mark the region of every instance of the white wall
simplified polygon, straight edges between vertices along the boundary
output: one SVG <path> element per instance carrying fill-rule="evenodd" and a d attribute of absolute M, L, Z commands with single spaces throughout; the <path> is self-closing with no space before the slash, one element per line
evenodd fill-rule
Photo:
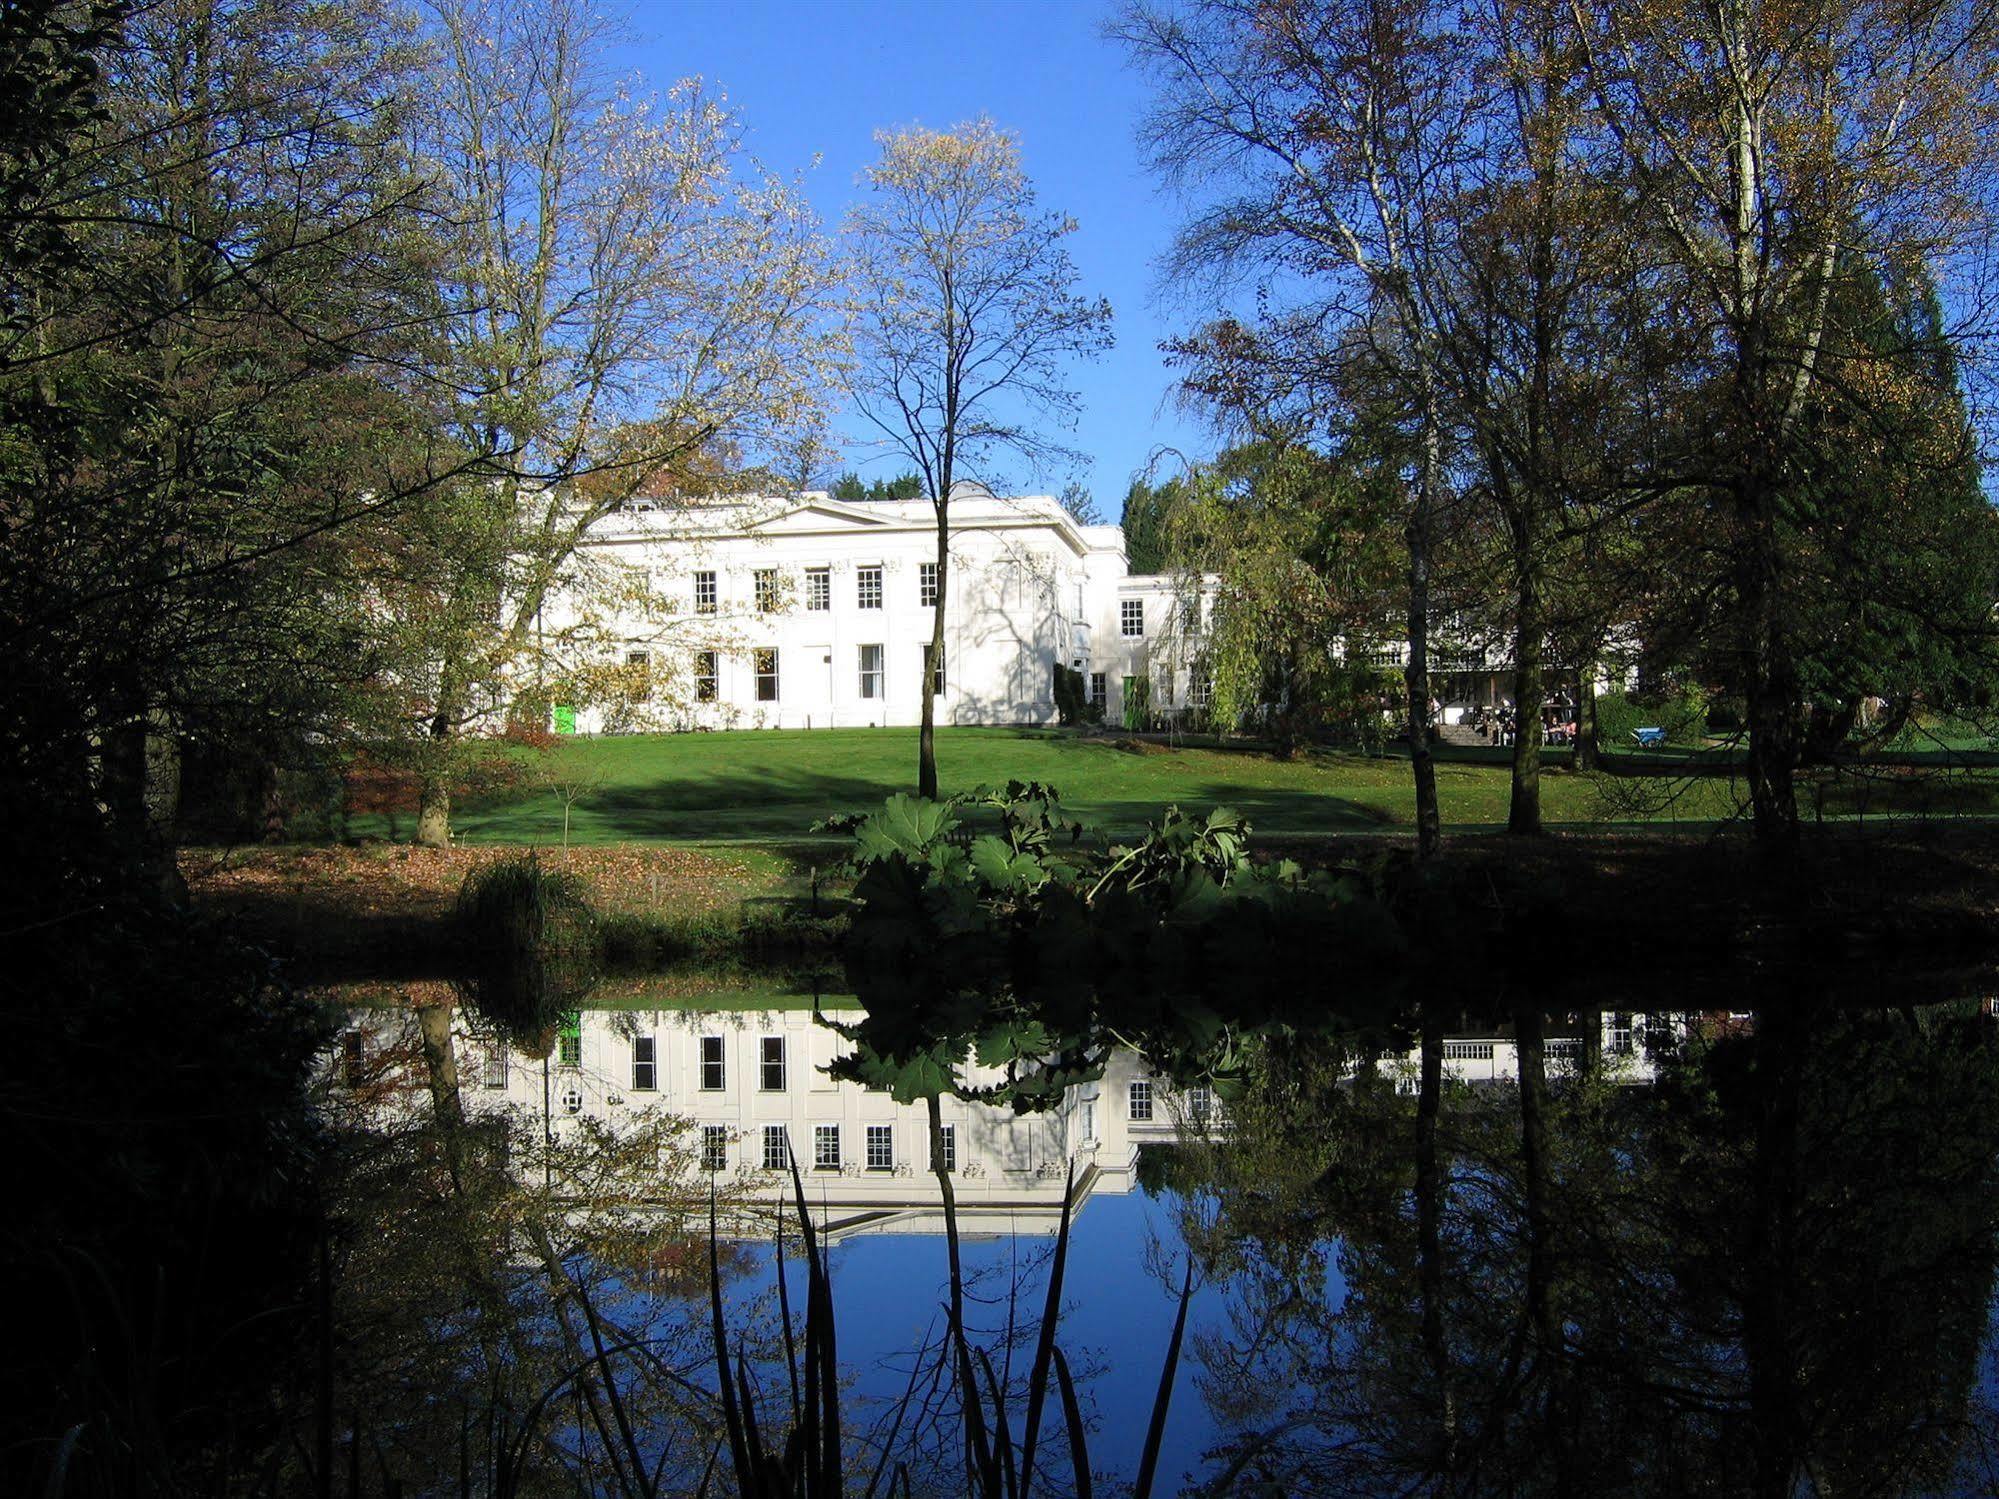
<path fill-rule="evenodd" d="M 927 501 L 839 505 L 816 496 L 634 514 L 593 538 L 577 582 L 545 612 L 551 633 L 572 628 L 608 593 L 605 579 L 645 579 L 653 610 L 615 614 L 597 645 L 609 661 L 643 650 L 670 679 L 654 701 L 614 711 L 589 706 L 578 716 L 580 730 L 766 727 L 791 729 L 913 725 L 919 722 L 923 652 L 931 634 L 931 610 L 921 599 L 922 564 L 935 558 L 934 517 Z M 1059 661 L 1106 677 L 1108 716 L 1118 718 L 1123 677 L 1157 670 L 1152 657 L 1174 613 L 1171 579 L 1128 579 L 1120 528 L 1078 527 L 1050 497 L 1000 498 L 979 494 L 954 500 L 947 606 L 945 690 L 936 711 L 944 724 L 1051 724 L 1056 718 L 1052 672 Z M 1143 595 L 1149 620 L 1146 639 L 1129 641 L 1120 634 L 1118 599 Z M 693 689 L 695 652 L 716 652 L 716 698 L 700 703 Z M 862 647 L 881 646 L 881 695 L 863 697 Z M 777 651 L 776 700 L 760 697 L 756 667 L 758 650 Z M 718 608 L 705 616 L 694 610 L 695 578 L 705 571 L 715 574 Z M 755 576 L 766 569 L 778 578 L 779 608 L 758 611 Z M 830 608 L 808 608 L 808 574 L 823 567 L 830 583 Z M 860 582 L 868 568 L 881 569 L 881 607 L 862 608 Z"/>

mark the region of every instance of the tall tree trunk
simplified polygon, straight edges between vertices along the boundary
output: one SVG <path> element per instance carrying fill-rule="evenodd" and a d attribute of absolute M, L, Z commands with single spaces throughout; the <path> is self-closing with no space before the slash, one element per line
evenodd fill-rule
<path fill-rule="evenodd" d="M 1598 664 L 1593 656 L 1578 663 L 1576 674 L 1576 711 L 1573 765 L 1578 771 L 1593 772 L 1601 767 L 1596 705 L 1597 695 L 1596 684 Z"/>
<path fill-rule="evenodd" d="M 1743 613 L 1742 648 L 1749 741 L 1747 766 L 1754 833 L 1762 841 L 1781 844 L 1795 841 L 1800 830 L 1794 776 L 1800 755 L 1796 670 L 1782 616 L 1781 575 L 1774 481 L 1759 473 L 1747 479 L 1739 507 L 1742 534 L 1737 537 L 1739 605 Z"/>
<path fill-rule="evenodd" d="M 936 590 L 933 610 L 931 639 L 925 649 L 919 737 L 919 797 L 934 800 L 938 797 L 938 779 L 935 754 L 935 701 L 939 663 L 944 661 L 946 606 L 948 583 L 948 508 L 941 501 L 937 508 L 936 553 Z"/>
<path fill-rule="evenodd" d="M 1790 424 L 1771 396 L 1777 384 L 1789 381 L 1794 397 L 1802 397 L 1807 366 L 1779 365 L 1772 344 L 1778 316 L 1765 283 L 1766 217 L 1760 150 L 1763 133 L 1747 92 L 1738 91 L 1732 136 L 1734 215 L 1730 236 L 1733 255 L 1732 317 L 1735 352 L 1731 410 L 1739 469 L 1733 492 L 1739 641 L 1749 732 L 1747 767 L 1755 835 L 1768 843 L 1794 842 L 1800 830 L 1794 780 L 1798 749 L 1796 672 L 1783 617 L 1781 541 L 1777 514 Z M 1753 24 L 1749 0 L 1726 0 L 1727 61 L 1740 77 L 1754 72 L 1747 55 Z"/>
<path fill-rule="evenodd" d="M 1429 717 L 1428 621 L 1434 491 L 1441 469 L 1440 438 L 1433 409 L 1425 412 L 1424 452 L 1405 536 L 1409 559 L 1407 617 L 1408 651 L 1404 674 L 1418 841 L 1418 858 L 1434 856 L 1442 842 Z"/>
<path fill-rule="evenodd" d="M 459 703 L 451 672 L 447 670 L 436 708 L 429 722 L 419 775 L 419 803 L 415 842 L 424 847 L 441 848 L 450 846 L 451 764 Z"/>
<path fill-rule="evenodd" d="M 1514 697 L 1516 708 L 1508 829 L 1512 834 L 1538 834 L 1541 830 L 1540 776 L 1543 740 L 1542 704 L 1546 696 L 1543 668 L 1544 628 L 1539 555 L 1532 499 L 1518 500 L 1512 524 L 1516 586 Z"/>

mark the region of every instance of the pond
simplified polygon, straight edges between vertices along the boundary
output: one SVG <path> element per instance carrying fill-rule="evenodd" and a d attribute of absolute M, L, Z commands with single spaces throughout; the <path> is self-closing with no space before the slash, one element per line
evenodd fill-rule
<path fill-rule="evenodd" d="M 343 1140 L 341 1315 L 350 1356 L 373 1380 L 365 1422 L 412 1491 L 455 1491 L 453 1472 L 485 1472 L 498 1492 L 686 1493 L 732 1489 L 730 1435 L 718 1393 L 712 1261 L 733 1387 L 774 1455 L 815 1409 L 810 1257 L 801 1247 L 800 1197 L 827 1277 L 845 1491 L 969 1492 L 977 1447 L 1019 1461 L 1030 1405 L 1040 1404 L 1035 1491 L 1078 1492 L 1077 1454 L 1103 1493 L 1140 1479 L 1163 1371 L 1169 1388 L 1152 1492 L 1992 1492 L 1991 1317 L 1999 1210 L 1999 1039 L 1982 1004 L 1836 1008 L 1787 983 L 1782 997 L 1733 1011 L 1557 1012 L 1518 1003 L 1479 1015 L 1419 1004 L 1402 1030 L 1283 1027 L 1238 1040 L 1226 1073 L 1187 1074 L 1108 1040 L 1101 1064 L 1021 1109 L 949 1095 L 929 1106 L 828 1073 L 857 1043 L 778 988 L 689 1007 L 632 994 L 572 1014 L 523 1050 L 453 1005 L 351 1010 L 327 1071 L 327 1110 Z M 1074 1378 L 1080 1442 L 1037 1338 L 1057 1243 L 1066 1240 L 1054 1343 Z M 977 1410 L 966 1409 L 947 1332 L 955 1253 Z M 967 1093 L 1005 1069 L 971 1062 Z M 1185 1285 L 1185 1339 L 1168 1359 Z"/>

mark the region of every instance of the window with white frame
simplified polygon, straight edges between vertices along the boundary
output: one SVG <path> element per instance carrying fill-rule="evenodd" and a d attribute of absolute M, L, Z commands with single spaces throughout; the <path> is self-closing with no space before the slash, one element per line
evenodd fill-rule
<path fill-rule="evenodd" d="M 1198 664 L 1190 670 L 1188 697 L 1189 707 L 1206 710 L 1212 703 L 1212 677 L 1207 667 L 1203 664 Z"/>
<path fill-rule="evenodd" d="M 883 568 L 878 565 L 857 568 L 857 606 L 862 609 L 881 609 L 883 605 Z"/>
<path fill-rule="evenodd" d="M 805 574 L 805 607 L 808 612 L 820 612 L 829 611 L 831 607 L 830 569 L 824 566 L 807 568 Z"/>
<path fill-rule="evenodd" d="M 718 609 L 718 597 L 717 574 L 710 569 L 694 573 L 694 598 L 695 612 L 701 614 L 715 614 Z"/>
<path fill-rule="evenodd" d="M 1605 1042 L 1608 1053 L 1614 1056 L 1629 1055 L 1634 1051 L 1635 1031 L 1632 1014 L 1628 1012 L 1613 1012 L 1610 1016 Z"/>
<path fill-rule="evenodd" d="M 758 569 L 753 571 L 753 591 L 756 611 L 760 613 L 774 612 L 778 607 L 779 592 L 777 571 L 773 569 Z"/>
<path fill-rule="evenodd" d="M 940 1154 L 933 1169 L 940 1169 L 947 1173 L 955 1173 L 958 1168 L 956 1145 L 956 1127 L 953 1123 L 940 1126 L 939 1139 Z"/>
<path fill-rule="evenodd" d="M 1098 714 L 1102 714 L 1107 710 L 1108 702 L 1106 673 L 1097 672 L 1090 674 L 1089 685 L 1089 704 Z"/>
<path fill-rule="evenodd" d="M 713 702 L 717 700 L 719 672 L 718 652 L 711 650 L 702 650 L 694 653 L 694 689 L 696 702 Z"/>
<path fill-rule="evenodd" d="M 944 694 L 946 678 L 945 669 L 945 653 L 941 646 L 935 650 L 931 689 L 933 696 L 940 697 Z M 924 654 L 929 654 L 929 648 L 926 644 Z"/>
<path fill-rule="evenodd" d="M 649 701 L 654 695 L 651 671 L 651 656 L 649 651 L 641 649 L 630 649 L 625 652 L 625 665 L 635 697 Z"/>
<path fill-rule="evenodd" d="M 700 1089 L 704 1091 L 720 1091 L 726 1088 L 725 1042 L 723 1037 L 716 1035 L 700 1037 L 699 1047 Z"/>
<path fill-rule="evenodd" d="M 729 1132 L 725 1125 L 704 1125 L 702 1131 L 701 1168 L 712 1173 L 727 1170 L 727 1151 Z"/>
<path fill-rule="evenodd" d="M 509 1067 L 506 1043 L 498 1037 L 492 1037 L 485 1042 L 482 1049 L 482 1061 L 481 1080 L 484 1087 L 490 1089 L 504 1088 L 508 1081 Z"/>
<path fill-rule="evenodd" d="M 1189 1120 L 1197 1127 L 1206 1127 L 1212 1116 L 1214 1107 L 1212 1089 L 1205 1085 L 1196 1085 L 1188 1089 L 1186 1095 L 1186 1105 Z"/>
<path fill-rule="evenodd" d="M 1144 601 L 1140 599 L 1125 599 L 1120 602 L 1120 632 L 1124 638 L 1141 638 L 1145 635 Z"/>
<path fill-rule="evenodd" d="M 657 1042 L 654 1036 L 636 1036 L 632 1042 L 632 1091 L 655 1091 L 657 1087 Z"/>
<path fill-rule="evenodd" d="M 753 663 L 756 680 L 756 700 L 763 702 L 775 702 L 779 700 L 779 651 L 775 648 L 760 648 L 753 651 Z"/>
<path fill-rule="evenodd" d="M 785 1127 L 781 1125 L 765 1125 L 762 1132 L 762 1164 L 765 1169 L 781 1171 L 789 1167 L 789 1157 Z"/>
<path fill-rule="evenodd" d="M 759 1086 L 763 1092 L 783 1092 L 786 1086 L 785 1043 L 783 1036 L 767 1036 L 760 1038 L 759 1061 Z"/>
<path fill-rule="evenodd" d="M 918 571 L 919 585 L 919 604 L 924 607 L 935 607 L 938 595 L 938 569 L 935 561 L 920 563 Z"/>
<path fill-rule="evenodd" d="M 583 1096 L 579 1088 L 572 1084 L 564 1088 L 560 1096 L 561 1105 L 565 1113 L 573 1116 L 581 1113 L 583 1102 Z"/>
<path fill-rule="evenodd" d="M 1154 1112 L 1154 1090 L 1150 1080 L 1133 1080 L 1128 1087 L 1128 1118 L 1133 1121 L 1143 1122 L 1152 1121 Z"/>
<path fill-rule="evenodd" d="M 866 1167 L 872 1171 L 892 1170 L 894 1166 L 893 1131 L 890 1125 L 867 1125 L 866 1134 Z"/>
<path fill-rule="evenodd" d="M 884 659 L 884 647 L 880 644 L 863 644 L 858 647 L 859 661 L 859 681 L 860 697 L 864 700 L 875 700 L 883 697 Z"/>
<path fill-rule="evenodd" d="M 841 1168 L 840 1127 L 836 1124 L 821 1124 L 814 1127 L 814 1168 L 821 1171 L 837 1171 Z"/>
<path fill-rule="evenodd" d="M 560 1020 L 558 1058 L 558 1065 L 567 1068 L 580 1067 L 582 1056 L 582 1041 L 580 1021 L 580 1012 L 571 1011 L 562 1016 Z"/>

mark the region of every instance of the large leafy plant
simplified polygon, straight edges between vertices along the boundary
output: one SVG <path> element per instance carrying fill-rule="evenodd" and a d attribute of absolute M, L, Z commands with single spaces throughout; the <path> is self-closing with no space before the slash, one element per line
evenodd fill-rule
<path fill-rule="evenodd" d="M 1366 878 L 1352 870 L 1313 871 L 1251 856 L 1248 821 L 1226 807 L 1191 816 L 1172 806 L 1131 844 L 1107 844 L 1066 813 L 1052 787 L 1017 781 L 940 801 L 894 796 L 877 813 L 822 825 L 852 833 L 855 911 L 846 956 L 849 980 L 868 1012 L 858 1024 L 836 1026 L 856 1044 L 834 1075 L 885 1088 L 904 1101 L 948 1092 L 1025 1111 L 1051 1106 L 1069 1085 L 1098 1076 L 1113 1046 L 1129 1043 L 1178 1076 L 1206 1076 L 1227 1090 L 1243 1031 L 1272 1023 L 1318 1023 L 1334 1008 L 1356 1021 L 1378 1016 L 1393 995 L 1402 934 Z"/>

